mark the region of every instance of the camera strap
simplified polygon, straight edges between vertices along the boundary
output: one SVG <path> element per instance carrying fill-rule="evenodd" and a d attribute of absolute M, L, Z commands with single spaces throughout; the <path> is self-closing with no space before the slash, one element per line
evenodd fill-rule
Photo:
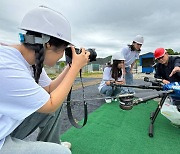
<path fill-rule="evenodd" d="M 77 128 L 82 128 L 87 123 L 88 113 L 87 108 L 87 104 L 85 100 L 84 90 L 84 86 L 82 80 L 82 68 L 80 71 L 80 77 L 83 90 L 83 97 L 84 111 L 84 120 L 82 125 L 80 125 L 79 126 L 78 121 L 76 121 L 73 117 L 72 111 L 71 108 L 71 98 L 72 86 L 71 89 L 67 97 L 67 112 L 69 120 L 72 125 Z"/>

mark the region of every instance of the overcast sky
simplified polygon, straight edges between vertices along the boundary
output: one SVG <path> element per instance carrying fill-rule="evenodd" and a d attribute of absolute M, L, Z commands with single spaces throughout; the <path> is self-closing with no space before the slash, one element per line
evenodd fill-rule
<path fill-rule="evenodd" d="M 62 13 L 70 22 L 72 31 L 72 40 L 78 47 L 95 48 L 98 55 L 98 57 L 105 57 L 115 53 L 128 44 L 130 44 L 135 36 L 139 34 L 144 37 L 145 41 L 142 47 L 142 53 L 153 52 L 158 47 L 171 48 L 175 51 L 180 51 L 180 0 L 0 0 L 0 42 L 9 43 L 19 43 L 18 33 L 21 31 L 18 28 L 24 15 L 30 10 L 40 5 L 44 5 L 52 8 Z"/>

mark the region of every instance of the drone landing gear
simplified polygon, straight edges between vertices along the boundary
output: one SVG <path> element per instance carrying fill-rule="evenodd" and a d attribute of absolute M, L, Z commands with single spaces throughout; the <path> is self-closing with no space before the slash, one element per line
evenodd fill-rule
<path fill-rule="evenodd" d="M 150 114 L 150 121 L 149 130 L 149 134 L 148 132 L 149 137 L 153 137 L 154 135 L 154 123 L 160 110 L 162 106 L 165 101 L 166 98 L 168 94 L 167 93 L 163 93 L 163 95 L 155 111 Z"/>

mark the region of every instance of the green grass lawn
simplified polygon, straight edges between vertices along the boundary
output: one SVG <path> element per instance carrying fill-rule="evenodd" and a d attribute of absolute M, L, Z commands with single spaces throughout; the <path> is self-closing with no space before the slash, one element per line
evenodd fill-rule
<path fill-rule="evenodd" d="M 110 104 L 105 104 L 89 115 L 88 121 L 86 125 L 81 129 L 77 129 L 73 127 L 64 133 L 60 138 L 64 141 L 68 141 L 72 143 L 72 150 L 71 148 L 73 154 L 122 154 L 162 154 L 178 154 L 180 146 L 180 129 L 173 126 L 168 119 L 167 119 L 159 113 L 154 125 L 154 137 L 150 138 L 148 135 L 148 130 L 150 122 L 150 113 L 155 110 L 157 106 L 157 102 L 153 101 L 149 101 L 149 102 L 145 104 L 141 104 L 137 106 L 134 106 L 132 110 L 128 111 L 121 110 L 118 103 L 114 102 Z"/>

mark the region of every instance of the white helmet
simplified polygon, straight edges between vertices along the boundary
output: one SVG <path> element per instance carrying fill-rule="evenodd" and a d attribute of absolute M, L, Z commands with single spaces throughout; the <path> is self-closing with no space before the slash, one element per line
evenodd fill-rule
<path fill-rule="evenodd" d="M 113 60 L 125 60 L 124 55 L 123 56 L 122 52 L 118 52 L 112 55 L 111 63 L 113 63 Z"/>
<path fill-rule="evenodd" d="M 20 29 L 28 31 L 38 32 L 49 36 L 53 36 L 54 37 L 65 41 L 69 43 L 71 43 L 71 28 L 69 23 L 67 19 L 60 13 L 56 11 L 44 6 L 40 6 L 40 7 L 34 9 L 28 12 L 24 17 L 20 26 Z"/>
<path fill-rule="evenodd" d="M 134 39 L 133 41 L 139 44 L 143 44 L 144 43 L 144 39 L 143 36 L 139 35 L 137 35 Z"/>

